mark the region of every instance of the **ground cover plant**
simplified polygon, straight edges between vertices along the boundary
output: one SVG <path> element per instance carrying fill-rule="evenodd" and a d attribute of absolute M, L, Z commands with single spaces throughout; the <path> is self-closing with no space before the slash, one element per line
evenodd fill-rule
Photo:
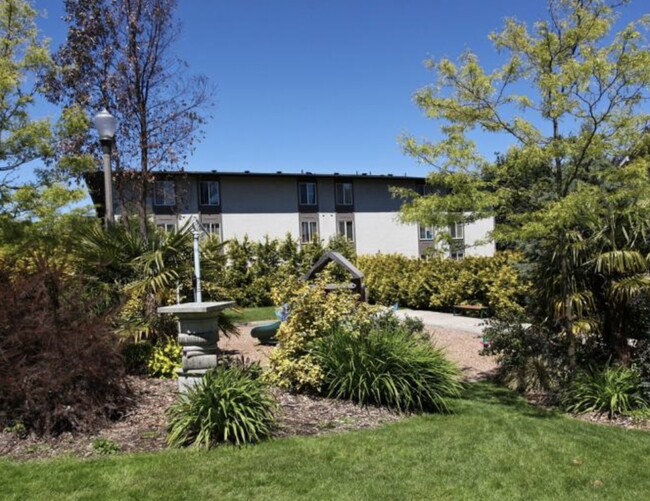
<path fill-rule="evenodd" d="M 457 368 L 446 359 L 442 351 L 433 347 L 428 338 L 411 332 L 397 322 L 379 322 L 375 325 L 371 325 L 358 332 L 350 332 L 341 327 L 316 342 L 314 353 L 323 374 L 323 392 L 331 397 L 349 399 L 364 405 L 382 405 L 402 412 L 449 412 L 451 408 L 451 399 L 460 396 Z"/>
<path fill-rule="evenodd" d="M 454 416 L 437 414 L 414 417 L 377 429 L 310 438 L 270 441 L 251 448 L 222 447 L 209 451 L 166 451 L 161 453 L 105 457 L 93 460 L 66 459 L 23 463 L 0 461 L 0 491 L 6 499 L 99 499 L 127 497 L 141 499 L 179 498 L 280 499 L 478 499 L 608 499 L 633 500 L 646 498 L 650 489 L 650 478 L 647 474 L 650 454 L 650 433 L 587 423 L 531 407 L 511 392 L 488 385 L 473 385 L 459 402 Z"/>
<path fill-rule="evenodd" d="M 242 445 L 260 441 L 271 436 L 275 420 L 274 415 L 275 403 L 266 384 L 259 378 L 259 369 L 255 366 L 247 366 L 231 364 L 221 366 L 208 372 L 194 388 L 185 394 L 181 394 L 178 401 L 169 410 L 169 434 L 167 438 L 168 444 L 173 447 L 190 445 L 201 448 L 208 448 L 219 443 L 231 443 Z"/>
<path fill-rule="evenodd" d="M 616 415 L 626 414 L 636 410 L 648 408 L 648 403 L 644 396 L 639 374 L 636 369 L 618 366 L 608 366 L 591 373 L 585 372 L 578 375 L 566 393 L 564 398 L 567 403 L 567 411 L 577 413 L 585 413 L 589 412 L 606 413 L 610 419 Z"/>

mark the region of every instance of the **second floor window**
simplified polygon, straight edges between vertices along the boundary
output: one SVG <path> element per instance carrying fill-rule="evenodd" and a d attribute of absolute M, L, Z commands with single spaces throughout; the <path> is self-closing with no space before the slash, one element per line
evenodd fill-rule
<path fill-rule="evenodd" d="M 299 185 L 299 205 L 317 205 L 317 198 L 316 183 L 312 182 L 300 182 Z"/>
<path fill-rule="evenodd" d="M 200 205 L 207 206 L 217 206 L 220 204 L 219 195 L 219 181 L 200 181 Z"/>
<path fill-rule="evenodd" d="M 154 205 L 161 206 L 171 206 L 175 205 L 175 186 L 173 180 L 156 180 L 154 183 Z"/>
<path fill-rule="evenodd" d="M 347 182 L 345 183 L 336 183 L 336 205 L 353 205 L 353 194 L 352 183 Z"/>

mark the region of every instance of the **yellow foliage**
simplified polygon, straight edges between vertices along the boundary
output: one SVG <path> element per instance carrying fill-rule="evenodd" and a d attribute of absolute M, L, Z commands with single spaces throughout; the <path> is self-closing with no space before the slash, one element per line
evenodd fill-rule
<path fill-rule="evenodd" d="M 182 346 L 174 339 L 170 338 L 167 342 L 156 345 L 153 350 L 150 358 L 147 363 L 147 371 L 150 376 L 168 379 L 177 379 L 177 370 L 181 368 Z"/>
<path fill-rule="evenodd" d="M 313 341 L 328 334 L 335 328 L 344 328 L 352 332 L 356 331 L 365 324 L 370 324 L 372 315 L 379 309 L 359 301 L 358 296 L 346 290 L 337 291 L 326 293 L 325 286 L 329 277 L 325 276 L 314 282 L 305 282 L 294 279 L 288 280 L 281 286 L 273 290 L 273 296 L 275 303 L 288 305 L 289 318 L 281 324 L 276 336 L 280 346 L 270 355 L 270 371 L 264 374 L 267 381 L 280 387 L 297 391 L 311 390 L 318 391 L 322 383 L 322 370 L 309 351 Z"/>
<path fill-rule="evenodd" d="M 421 260 L 408 258 L 399 255 L 360 256 L 357 261 L 358 266 L 364 273 L 364 283 L 369 297 L 372 301 L 386 305 L 397 303 L 401 306 L 417 309 L 431 309 L 446 310 L 460 303 L 480 303 L 488 306 L 495 315 L 504 316 L 521 312 L 524 299 L 530 289 L 530 284 L 522 280 L 516 266 L 521 260 L 519 255 L 512 253 L 501 253 L 491 257 L 472 257 L 457 261 L 445 259 Z"/>

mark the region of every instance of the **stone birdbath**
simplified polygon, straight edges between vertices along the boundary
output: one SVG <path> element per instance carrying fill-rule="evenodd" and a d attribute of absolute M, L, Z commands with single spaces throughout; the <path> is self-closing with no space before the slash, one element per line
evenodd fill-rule
<path fill-rule="evenodd" d="M 217 346 L 219 335 L 219 319 L 221 311 L 234 305 L 235 301 L 202 302 L 199 248 L 199 237 L 205 231 L 196 219 L 191 227 L 194 240 L 194 267 L 195 301 L 157 308 L 158 313 L 175 315 L 178 320 L 178 340 L 182 348 L 182 367 L 178 372 L 178 385 L 180 393 L 184 393 L 193 388 L 209 370 L 217 367 Z"/>

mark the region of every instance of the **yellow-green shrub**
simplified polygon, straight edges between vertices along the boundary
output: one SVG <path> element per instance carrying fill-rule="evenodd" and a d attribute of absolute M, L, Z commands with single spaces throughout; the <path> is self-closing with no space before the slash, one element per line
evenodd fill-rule
<path fill-rule="evenodd" d="M 163 342 L 162 341 L 155 345 L 152 351 L 152 354 L 147 364 L 147 371 L 150 376 L 168 379 L 177 379 L 177 369 L 181 368 L 182 347 L 174 338 L 170 338 Z"/>
<path fill-rule="evenodd" d="M 274 289 L 273 296 L 276 304 L 288 304 L 289 319 L 281 325 L 276 335 L 279 345 L 270 357 L 270 370 L 264 376 L 271 383 L 280 387 L 297 391 L 319 391 L 322 383 L 322 370 L 310 352 L 311 345 L 317 339 L 330 333 L 335 327 L 342 326 L 352 330 L 370 322 L 371 314 L 378 309 L 360 301 L 357 296 L 346 290 L 327 293 L 324 288 L 328 278 L 324 277 L 317 281 L 311 282 L 302 282 L 296 279 L 288 280 L 280 287 Z"/>
<path fill-rule="evenodd" d="M 480 303 L 489 307 L 496 316 L 503 316 L 521 312 L 524 299 L 531 286 L 521 278 L 516 266 L 521 257 L 513 253 L 501 253 L 491 257 L 469 257 L 459 261 L 443 259 L 420 260 L 397 255 L 360 256 L 357 260 L 357 264 L 364 274 L 364 282 L 369 299 L 374 302 L 386 305 L 397 303 L 402 306 L 417 309 L 449 310 L 453 305 L 461 303 Z"/>

